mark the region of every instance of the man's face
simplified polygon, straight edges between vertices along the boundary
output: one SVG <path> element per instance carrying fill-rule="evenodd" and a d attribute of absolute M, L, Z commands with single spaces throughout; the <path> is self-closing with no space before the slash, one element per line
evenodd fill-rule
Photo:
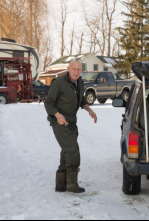
<path fill-rule="evenodd" d="M 74 63 L 71 63 L 68 67 L 69 76 L 70 80 L 76 82 L 80 77 L 82 71 L 82 67 L 81 63 L 77 62 L 72 62 Z"/>

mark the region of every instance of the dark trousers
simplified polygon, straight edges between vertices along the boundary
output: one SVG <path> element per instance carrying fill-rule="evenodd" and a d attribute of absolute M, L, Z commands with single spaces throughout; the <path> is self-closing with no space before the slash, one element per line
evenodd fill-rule
<path fill-rule="evenodd" d="M 62 172 L 67 170 L 76 169 L 80 167 L 80 153 L 79 146 L 77 141 L 78 135 L 78 129 L 76 123 L 72 123 L 67 126 L 62 125 L 64 126 L 59 125 L 57 122 L 52 125 L 52 126 L 55 136 L 61 148 L 60 165 L 58 171 L 61 172 Z"/>

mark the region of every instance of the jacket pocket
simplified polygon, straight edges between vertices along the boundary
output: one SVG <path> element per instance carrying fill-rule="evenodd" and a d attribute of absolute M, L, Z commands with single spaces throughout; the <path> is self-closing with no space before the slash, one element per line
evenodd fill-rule
<path fill-rule="evenodd" d="M 70 103 L 71 101 L 71 100 L 61 95 L 60 98 L 60 100 L 64 101 L 66 103 Z"/>

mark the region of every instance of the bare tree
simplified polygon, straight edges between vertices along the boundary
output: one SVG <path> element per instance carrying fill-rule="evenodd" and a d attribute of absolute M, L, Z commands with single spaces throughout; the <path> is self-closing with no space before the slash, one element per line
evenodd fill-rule
<path fill-rule="evenodd" d="M 14 36 L 16 40 L 20 37 L 22 33 L 21 32 L 21 28 L 20 24 L 22 20 L 22 13 L 23 9 L 22 8 L 23 0 L 18 1 L 18 0 L 14 1 L 16 0 L 0 0 L 0 18 L 1 22 L 0 23 L 1 34 L 3 37 L 14 38 Z"/>
<path fill-rule="evenodd" d="M 108 3 L 108 0 L 105 0 L 106 10 L 106 14 L 108 22 L 108 51 L 107 55 L 110 57 L 111 53 L 111 38 L 112 28 L 113 16 L 116 10 L 116 6 L 117 0 L 114 0 L 113 4 L 113 8 L 111 10 Z"/>
<path fill-rule="evenodd" d="M 80 37 L 79 44 L 79 54 L 82 54 L 83 41 L 84 39 L 83 40 L 84 36 L 84 32 L 82 32 Z"/>
<path fill-rule="evenodd" d="M 46 34 L 47 30 L 47 24 L 48 20 L 47 18 L 48 14 L 48 10 L 47 1 L 45 0 L 0 0 L 0 37 L 4 36 L 3 37 L 15 39 L 18 43 L 30 45 L 36 47 L 38 50 L 40 55 L 42 55 L 43 66 L 45 66 L 45 63 L 48 63 L 48 57 L 50 62 L 51 59 L 50 57 L 51 49 L 51 42 L 49 39 L 49 35 Z M 47 43 L 47 49 L 45 46 Z M 43 58 L 45 58 L 45 62 Z M 45 50 L 42 49 L 44 48 Z"/>
<path fill-rule="evenodd" d="M 48 66 L 49 66 L 52 61 L 52 59 L 53 45 L 51 43 L 52 39 L 51 41 L 50 29 L 49 31 L 47 27 L 47 34 L 46 32 L 45 37 L 42 42 L 42 46 L 40 50 L 42 67 L 41 66 L 42 71 L 45 71 Z"/>
<path fill-rule="evenodd" d="M 91 33 L 90 36 L 90 53 L 92 53 L 92 49 L 94 44 L 93 35 L 93 33 Z"/>
<path fill-rule="evenodd" d="M 3 21 L 4 20 L 3 18 L 4 18 L 4 8 L 2 4 L 2 0 L 0 0 L 0 37 L 2 37 L 3 36 L 3 32 L 4 32 L 3 24 L 4 24 Z M 4 0 L 5 1 L 5 0 Z M 5 3 L 5 2 L 4 2 Z"/>
<path fill-rule="evenodd" d="M 74 22 L 73 24 L 73 28 L 71 32 L 71 36 L 70 49 L 70 55 L 72 55 L 73 48 L 74 44 L 74 37 L 75 33 Z"/>
<path fill-rule="evenodd" d="M 67 1 L 65 0 L 60 0 L 60 5 L 61 3 L 60 9 L 61 7 L 60 16 L 61 14 L 60 21 L 61 37 L 61 57 L 65 56 L 64 55 L 65 45 L 64 38 L 65 30 L 65 26 L 67 18 L 67 16 L 69 12 L 68 13 Z"/>
<path fill-rule="evenodd" d="M 99 6 L 102 7 L 102 12 L 98 15 L 94 15 L 93 18 L 89 17 L 88 16 L 85 10 L 84 12 L 85 18 L 87 27 L 88 27 L 91 33 L 91 47 L 91 49 L 94 44 L 94 52 L 98 49 L 96 49 L 95 48 L 96 48 L 97 45 L 101 53 L 101 55 L 103 55 L 105 54 L 106 44 L 106 35 L 107 23 L 105 17 L 105 5 L 103 4 Z M 94 38 L 94 42 L 92 42 L 92 41 Z"/>
<path fill-rule="evenodd" d="M 24 10 L 24 23 L 26 22 L 29 24 L 25 26 L 24 34 L 25 32 L 25 41 L 29 44 L 36 47 L 39 51 L 40 49 L 40 42 L 46 30 L 45 31 L 45 27 L 47 24 L 47 17 L 48 13 L 46 0 L 25 0 L 24 3 L 26 7 Z"/>
<path fill-rule="evenodd" d="M 107 0 L 97 0 L 98 6 L 99 4 L 100 12 L 98 9 L 97 13 L 94 13 L 93 17 L 89 16 L 88 15 L 86 12 L 84 12 L 86 23 L 91 34 L 91 47 L 90 49 L 94 47 L 93 51 L 96 53 L 100 52 L 103 57 L 106 53 L 109 57 L 111 54 L 111 39 L 113 31 L 113 27 L 112 26 L 114 18 L 114 14 L 116 11 L 116 4 L 118 0 L 113 0 L 113 2 L 112 3 Z M 93 39 L 94 42 L 92 42 Z"/>
<path fill-rule="evenodd" d="M 28 5 L 29 3 L 29 7 L 30 11 L 29 9 L 30 13 L 30 23 L 29 21 L 30 27 L 30 45 L 33 45 L 33 1 L 31 0 L 29 0 Z"/>
<path fill-rule="evenodd" d="M 119 57 L 120 53 L 120 34 L 119 36 L 118 30 L 116 27 L 112 34 L 112 37 L 114 40 L 112 51 L 112 57 Z"/>

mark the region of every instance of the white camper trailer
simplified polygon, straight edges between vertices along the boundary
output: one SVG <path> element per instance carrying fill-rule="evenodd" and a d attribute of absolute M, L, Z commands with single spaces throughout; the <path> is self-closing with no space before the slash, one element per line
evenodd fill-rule
<path fill-rule="evenodd" d="M 39 76 L 40 72 L 40 61 L 38 52 L 36 48 L 29 46 L 18 44 L 14 40 L 2 38 L 0 41 L 0 58 L 6 57 L 8 58 L 17 57 L 21 57 L 21 58 L 25 57 L 29 57 L 30 59 L 32 75 L 32 78 L 35 80 L 37 80 Z"/>

